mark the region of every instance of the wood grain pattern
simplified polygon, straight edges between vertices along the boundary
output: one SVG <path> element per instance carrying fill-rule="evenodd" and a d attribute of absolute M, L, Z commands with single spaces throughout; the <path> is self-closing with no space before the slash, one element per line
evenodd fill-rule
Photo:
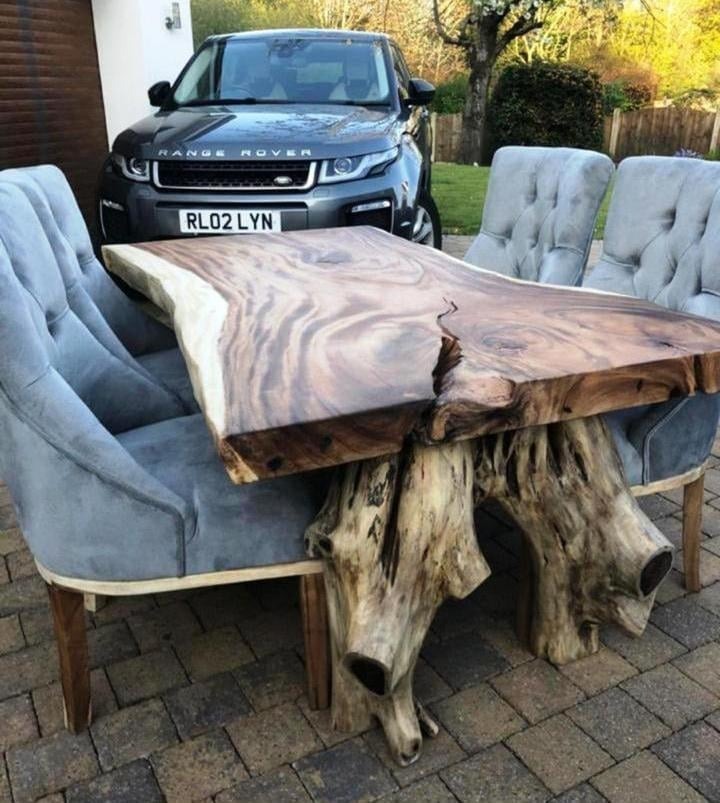
<path fill-rule="evenodd" d="M 105 247 L 107 266 L 171 315 L 190 369 L 196 393 L 232 479 L 241 482 L 398 452 L 409 433 L 424 443 L 438 443 L 568 419 L 720 388 L 720 324 L 618 295 L 522 282 L 479 270 L 432 249 L 422 248 L 372 228 L 355 228 L 182 240 Z"/>

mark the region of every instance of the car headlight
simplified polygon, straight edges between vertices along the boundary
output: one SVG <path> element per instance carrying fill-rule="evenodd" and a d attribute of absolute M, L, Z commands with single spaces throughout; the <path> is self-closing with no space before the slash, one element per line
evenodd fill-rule
<path fill-rule="evenodd" d="M 133 157 L 126 157 L 119 154 L 113 153 L 111 158 L 113 162 L 120 170 L 126 178 L 136 181 L 142 181 L 146 182 L 150 180 L 150 162 L 144 159 Z"/>
<path fill-rule="evenodd" d="M 318 179 L 319 183 L 332 183 L 351 180 L 381 173 L 385 168 L 397 158 L 400 149 L 396 146 L 386 150 L 361 156 L 343 157 L 323 161 Z"/>

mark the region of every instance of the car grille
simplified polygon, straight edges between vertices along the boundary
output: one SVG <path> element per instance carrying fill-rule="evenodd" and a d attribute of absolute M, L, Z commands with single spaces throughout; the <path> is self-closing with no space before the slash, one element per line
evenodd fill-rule
<path fill-rule="evenodd" d="M 294 190 L 307 189 L 315 182 L 316 162 L 300 161 L 160 161 L 155 163 L 154 176 L 155 183 L 160 188 L 227 191 L 236 190 Z"/>

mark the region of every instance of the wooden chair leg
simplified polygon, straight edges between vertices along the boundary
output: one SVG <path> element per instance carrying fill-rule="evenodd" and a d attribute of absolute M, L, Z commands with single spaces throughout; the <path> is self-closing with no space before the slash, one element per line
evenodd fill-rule
<path fill-rule="evenodd" d="M 701 587 L 699 570 L 700 552 L 700 538 L 702 519 L 702 510 L 704 494 L 704 473 L 702 475 L 690 483 L 684 486 L 683 499 L 683 526 L 682 531 L 685 586 L 689 591 L 699 591 Z"/>
<path fill-rule="evenodd" d="M 524 535 L 521 536 L 518 575 L 519 581 L 516 612 L 516 632 L 519 640 L 523 646 L 527 647 L 530 642 L 534 601 L 534 576 L 532 560 L 530 549 Z"/>
<path fill-rule="evenodd" d="M 48 584 L 48 589 L 59 656 L 60 676 L 63 694 L 66 728 L 73 733 L 81 732 L 89 725 L 91 714 L 90 681 L 85 616 L 84 597 L 82 593 Z"/>
<path fill-rule="evenodd" d="M 322 573 L 300 576 L 300 597 L 304 636 L 307 685 L 309 705 L 312 710 L 325 709 L 330 705 L 330 670 L 328 621 L 324 579 Z"/>

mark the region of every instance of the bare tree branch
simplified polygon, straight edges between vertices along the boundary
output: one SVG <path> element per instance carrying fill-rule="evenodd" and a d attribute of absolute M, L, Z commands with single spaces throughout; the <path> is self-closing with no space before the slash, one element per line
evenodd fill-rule
<path fill-rule="evenodd" d="M 652 0 L 640 0 L 642 6 L 645 11 L 649 16 L 655 20 L 657 17 L 654 10 Z"/>
<path fill-rule="evenodd" d="M 443 41 L 448 44 L 463 47 L 467 46 L 468 43 L 466 38 L 459 36 L 452 36 L 448 33 L 441 20 L 441 13 L 439 7 L 438 0 L 433 0 L 433 16 L 436 29 L 438 34 Z"/>
<path fill-rule="evenodd" d="M 499 56 L 503 51 L 513 40 L 526 35 L 534 30 L 542 28 L 544 24 L 542 20 L 534 19 L 526 19 L 520 16 L 499 38 L 495 50 L 495 57 Z"/>

